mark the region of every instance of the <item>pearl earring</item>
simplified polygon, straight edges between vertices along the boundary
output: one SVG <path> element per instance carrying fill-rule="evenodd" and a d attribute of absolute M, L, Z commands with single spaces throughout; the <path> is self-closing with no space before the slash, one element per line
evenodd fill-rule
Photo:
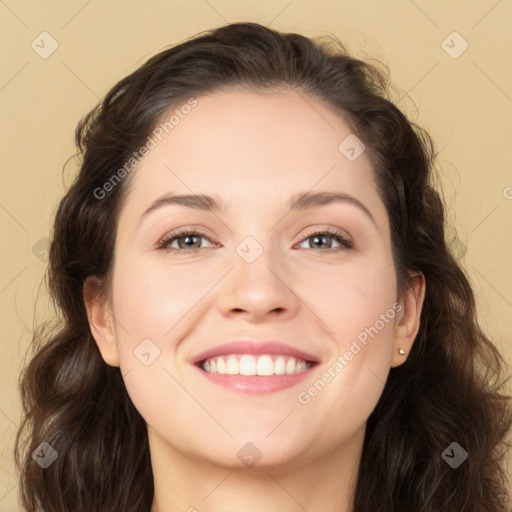
<path fill-rule="evenodd" d="M 405 350 L 404 350 L 400 348 L 398 352 L 399 352 L 400 355 L 404 355 L 405 354 Z"/>

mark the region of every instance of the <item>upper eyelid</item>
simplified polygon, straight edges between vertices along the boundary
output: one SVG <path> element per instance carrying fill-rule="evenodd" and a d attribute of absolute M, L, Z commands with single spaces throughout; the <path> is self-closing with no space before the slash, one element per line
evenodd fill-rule
<path fill-rule="evenodd" d="M 351 239 L 351 237 L 344 229 L 333 227 L 322 227 L 320 228 L 315 228 L 307 229 L 307 232 L 302 234 L 302 238 L 311 236 L 317 233 L 329 233 L 333 235 L 338 234 L 342 235 L 346 238 Z M 204 232 L 199 229 L 191 228 L 185 228 L 174 231 L 174 229 L 167 234 L 162 237 L 161 240 L 177 237 L 184 236 L 188 234 L 193 234 L 202 236 L 209 239 L 211 242 L 211 236 Z"/>

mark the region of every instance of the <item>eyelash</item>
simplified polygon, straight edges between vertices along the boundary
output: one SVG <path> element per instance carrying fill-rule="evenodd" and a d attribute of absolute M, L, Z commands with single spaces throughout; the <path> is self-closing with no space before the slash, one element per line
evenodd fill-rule
<path fill-rule="evenodd" d="M 206 235 L 200 232 L 191 230 L 184 230 L 182 231 L 170 233 L 157 243 L 157 250 L 162 250 L 166 252 L 170 252 L 193 253 L 205 248 L 202 247 L 190 249 L 183 249 L 169 248 L 168 245 L 175 240 L 183 237 L 193 235 L 202 237 L 213 243 Z M 327 235 L 340 243 L 341 247 L 327 249 L 316 251 L 319 252 L 325 252 L 329 253 L 353 249 L 353 243 L 340 232 L 336 230 L 324 230 L 320 231 L 315 231 L 308 233 L 298 242 L 301 243 L 310 238 L 317 235 Z M 314 250 L 312 247 L 307 250 Z"/>

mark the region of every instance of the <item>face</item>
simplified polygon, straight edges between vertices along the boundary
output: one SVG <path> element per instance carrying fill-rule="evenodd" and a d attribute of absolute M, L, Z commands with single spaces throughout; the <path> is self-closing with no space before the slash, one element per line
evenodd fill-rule
<path fill-rule="evenodd" d="M 120 367 L 129 396 L 147 423 L 151 448 L 225 466 L 242 466 L 244 455 L 262 456 L 260 464 L 310 463 L 340 449 L 356 435 L 360 435 L 381 394 L 391 366 L 396 365 L 398 326 L 404 310 L 398 301 L 387 211 L 378 195 L 369 158 L 364 150 L 355 160 L 359 149 L 352 138 L 341 144 L 352 133 L 346 123 L 325 104 L 310 96 L 289 91 L 260 93 L 233 90 L 197 97 L 197 105 L 148 153 L 130 178 L 130 188 L 119 216 L 110 302 L 113 322 L 111 334 L 96 337 L 105 362 Z M 218 204 L 216 210 L 194 199 L 186 203 L 169 200 L 172 195 L 211 196 Z M 338 194 L 341 199 L 326 201 L 327 194 Z M 222 347 L 239 339 L 246 342 Z M 306 193 L 310 200 L 297 200 Z"/>

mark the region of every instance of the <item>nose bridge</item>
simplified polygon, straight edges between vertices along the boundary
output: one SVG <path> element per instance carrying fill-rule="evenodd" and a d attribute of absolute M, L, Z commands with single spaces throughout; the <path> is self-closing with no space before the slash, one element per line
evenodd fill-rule
<path fill-rule="evenodd" d="M 262 202 L 258 207 L 251 208 L 248 210 L 247 206 L 240 205 L 239 214 L 236 220 L 231 226 L 235 253 L 233 262 L 238 270 L 250 270 L 255 264 L 258 271 L 268 271 L 267 266 L 271 267 L 278 264 L 277 257 L 277 250 L 275 236 L 275 231 L 272 227 L 268 225 L 269 220 L 263 215 L 261 215 L 261 211 L 264 206 Z"/>
<path fill-rule="evenodd" d="M 278 259 L 276 248 L 271 246 L 270 239 L 272 237 L 259 235 L 257 240 L 253 235 L 249 235 L 242 240 L 235 248 L 235 257 L 233 258 L 234 272 L 237 282 L 244 282 L 255 289 L 259 287 L 275 286 L 276 274 L 282 271 L 282 266 Z"/>
<path fill-rule="evenodd" d="M 296 298 L 286 283 L 285 267 L 280 260 L 278 255 L 279 251 L 270 245 L 271 236 L 262 229 L 259 234 L 246 236 L 235 248 L 235 252 L 232 263 L 234 267 L 223 288 L 220 301 L 224 314 L 231 310 L 244 310 L 250 314 L 257 315 L 263 315 L 275 310 L 281 310 L 294 311 Z"/>

